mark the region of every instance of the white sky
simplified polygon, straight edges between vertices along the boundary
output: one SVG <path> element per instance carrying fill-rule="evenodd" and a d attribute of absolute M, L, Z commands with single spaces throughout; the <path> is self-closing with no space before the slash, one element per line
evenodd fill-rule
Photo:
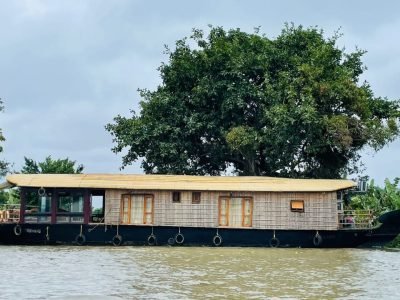
<path fill-rule="evenodd" d="M 400 2 L 396 1 L 266 1 L 211 1 L 106 1 L 71 1 L 16 0 L 12 1 L 0 1 L 0 95 L 7 109 L 0 116 L 0 125 L 7 140 L 4 144 L 3 159 L 14 163 L 14 169 L 20 170 L 25 156 L 42 161 L 48 154 L 55 158 L 69 158 L 85 165 L 85 173 L 118 173 L 122 156 L 111 153 L 112 137 L 104 128 L 117 114 L 129 115 L 129 109 L 137 109 L 139 100 L 137 88 L 148 88 L 154 90 L 161 81 L 157 67 L 168 58 L 163 54 L 163 44 L 173 47 L 175 41 L 190 34 L 192 28 L 207 29 L 208 24 L 252 32 L 254 27 L 261 26 L 261 32 L 272 38 L 277 36 L 286 22 L 293 22 L 297 25 L 312 26 L 319 25 L 329 36 L 340 27 L 344 36 L 340 40 L 340 45 L 351 51 L 357 46 L 368 51 L 363 60 L 368 68 L 363 78 L 369 81 L 376 95 L 396 99 L 400 98 L 400 41 Z M 371 149 L 364 152 L 363 159 L 367 168 L 366 173 L 381 183 L 385 177 L 392 179 L 400 174 L 400 141 L 397 140 L 373 156 Z M 123 172 L 134 173 L 142 172 L 138 164 L 126 168 Z"/>

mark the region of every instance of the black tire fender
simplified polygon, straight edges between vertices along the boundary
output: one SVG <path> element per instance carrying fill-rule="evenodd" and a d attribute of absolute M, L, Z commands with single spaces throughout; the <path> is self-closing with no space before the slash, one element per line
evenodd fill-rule
<path fill-rule="evenodd" d="M 174 237 L 170 237 L 167 242 L 169 244 L 167 245 L 173 246 L 175 243 L 175 238 Z"/>
<path fill-rule="evenodd" d="M 318 247 L 323 243 L 323 239 L 321 235 L 317 233 L 314 237 L 313 240 L 313 242 L 314 246 Z"/>
<path fill-rule="evenodd" d="M 175 235 L 175 242 L 180 245 L 182 245 L 183 244 L 185 239 L 183 234 L 179 232 L 179 233 Z"/>
<path fill-rule="evenodd" d="M 149 246 L 153 246 L 157 245 L 157 239 L 155 235 L 154 234 L 150 234 L 152 235 L 149 235 L 147 239 L 147 243 Z"/>
<path fill-rule="evenodd" d="M 112 244 L 115 246 L 120 246 L 122 243 L 122 236 L 118 234 L 116 235 L 112 238 Z"/>
<path fill-rule="evenodd" d="M 273 237 L 269 242 L 269 246 L 273 248 L 275 248 L 279 247 L 280 243 L 279 239 L 275 237 Z"/>
<path fill-rule="evenodd" d="M 218 247 L 222 245 L 223 241 L 222 237 L 218 234 L 216 234 L 213 238 L 213 242 L 214 246 Z"/>
<path fill-rule="evenodd" d="M 81 234 L 78 234 L 75 238 L 75 243 L 80 246 L 84 245 L 86 243 L 86 239 L 85 235 Z"/>
<path fill-rule="evenodd" d="M 14 233 L 16 236 L 20 236 L 22 233 L 22 229 L 20 225 L 18 224 L 16 225 L 15 225 L 13 229 Z"/>

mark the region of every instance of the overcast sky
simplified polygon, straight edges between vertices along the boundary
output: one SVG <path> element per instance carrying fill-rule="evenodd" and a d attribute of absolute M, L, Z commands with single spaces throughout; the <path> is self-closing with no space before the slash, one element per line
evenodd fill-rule
<path fill-rule="evenodd" d="M 261 26 L 261 32 L 272 38 L 277 36 L 286 22 L 292 22 L 296 25 L 319 26 L 329 35 L 339 28 L 344 35 L 338 42 L 351 52 L 357 46 L 368 51 L 363 60 L 368 68 L 363 77 L 370 83 L 376 95 L 396 99 L 400 99 L 400 1 L 237 1 L 123 1 L 82 1 L 0 0 L 0 95 L 5 105 L 5 112 L 0 115 L 0 125 L 6 138 L 2 159 L 13 162 L 16 170 L 21 168 L 25 156 L 41 161 L 48 155 L 58 158 L 68 157 L 84 165 L 87 173 L 118 173 L 121 165 L 121 156 L 111 152 L 112 138 L 104 128 L 118 114 L 129 116 L 129 109 L 137 109 L 139 99 L 137 88 L 155 89 L 160 82 L 158 66 L 168 58 L 163 54 L 163 44 L 173 47 L 175 41 L 190 34 L 193 27 L 207 30 L 209 24 L 253 32 L 254 27 Z M 366 150 L 363 154 L 367 174 L 381 182 L 386 177 L 392 179 L 400 174 L 400 141 L 397 140 L 373 156 L 372 150 Z M 140 173 L 141 167 L 137 164 L 126 168 L 123 172 Z"/>

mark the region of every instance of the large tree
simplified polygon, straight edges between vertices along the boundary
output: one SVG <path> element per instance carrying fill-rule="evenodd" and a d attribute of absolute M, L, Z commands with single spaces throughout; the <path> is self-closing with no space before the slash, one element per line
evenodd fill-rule
<path fill-rule="evenodd" d="M 320 29 L 286 26 L 277 38 L 271 39 L 258 33 L 248 34 L 238 29 L 226 31 L 221 27 L 211 28 L 207 37 L 199 30 L 194 30 L 192 37 L 177 41 L 174 51 L 166 49 L 170 60 L 159 67 L 162 83 L 155 91 L 141 90 L 141 112 L 128 118 L 119 115 L 106 128 L 113 136 L 116 144 L 112 151 L 126 153 L 123 157 L 123 167 L 143 157 L 142 165 L 146 173 L 191 174 L 204 174 L 217 175 L 228 169 L 242 175 L 267 175 L 271 176 L 337 178 L 358 168 L 360 150 L 368 145 L 377 151 L 399 135 L 399 102 L 375 96 L 368 83 L 358 80 L 365 69 L 361 59 L 364 51 L 359 50 L 349 53 L 337 46 L 338 34 L 327 38 Z"/>
<path fill-rule="evenodd" d="M 41 174 L 39 173 L 48 174 L 81 174 L 85 166 L 81 165 L 75 166 L 76 161 L 72 161 L 67 158 L 63 159 L 52 159 L 51 156 L 47 156 L 43 162 L 37 162 L 30 158 L 24 157 L 25 163 L 22 169 L 21 168 L 21 173 L 28 174 Z"/>

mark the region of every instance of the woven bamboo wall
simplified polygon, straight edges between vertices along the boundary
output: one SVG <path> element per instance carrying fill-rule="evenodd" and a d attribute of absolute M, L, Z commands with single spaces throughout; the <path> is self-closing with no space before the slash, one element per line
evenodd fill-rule
<path fill-rule="evenodd" d="M 326 230 L 336 230 L 338 225 L 336 193 L 257 193 L 255 197 L 253 212 L 253 227 L 258 228 L 283 229 L 303 229 Z M 304 200 L 304 213 L 294 212 L 290 211 L 290 200 Z"/>
<path fill-rule="evenodd" d="M 253 209 L 253 224 L 252 228 L 265 229 L 289 229 L 336 230 L 338 225 L 336 192 L 318 193 L 303 193 L 243 192 L 237 193 L 233 192 L 232 197 L 252 197 L 254 202 Z M 109 224 L 118 224 L 120 217 L 120 202 L 122 194 L 150 194 L 154 195 L 154 225 L 159 226 L 179 226 L 202 227 L 218 227 L 218 200 L 220 196 L 230 196 L 232 193 L 220 192 L 201 192 L 201 202 L 198 204 L 192 204 L 192 192 L 181 192 L 181 203 L 172 203 L 172 191 L 141 191 L 119 190 L 107 190 L 106 195 L 105 222 Z M 290 200 L 304 200 L 305 213 L 293 212 L 290 211 Z"/>

